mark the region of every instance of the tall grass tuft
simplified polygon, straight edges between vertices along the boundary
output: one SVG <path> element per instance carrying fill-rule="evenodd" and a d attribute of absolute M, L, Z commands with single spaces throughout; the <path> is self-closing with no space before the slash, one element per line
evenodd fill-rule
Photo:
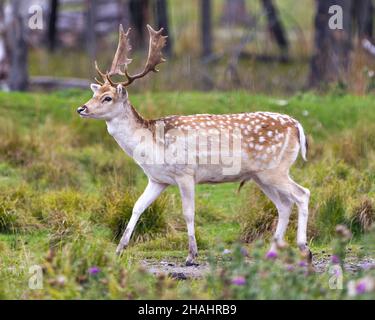
<path fill-rule="evenodd" d="M 89 228 L 89 222 L 86 220 L 92 210 L 97 210 L 98 203 L 96 198 L 81 194 L 73 190 L 66 190 L 49 192 L 34 201 L 33 206 L 33 213 L 47 228 L 52 246 L 60 244 L 88 234 Z"/>
<path fill-rule="evenodd" d="M 94 219 L 95 220 L 104 222 L 112 231 L 113 237 L 115 241 L 119 240 L 127 225 L 130 219 L 134 205 L 138 197 L 135 189 L 128 190 L 124 193 L 117 190 L 107 189 L 103 196 L 102 208 L 100 212 L 100 217 L 96 212 Z M 168 226 L 166 218 L 166 212 L 168 204 L 168 196 L 161 195 L 149 208 L 147 208 L 140 218 L 136 226 L 132 239 L 136 242 L 140 242 L 155 238 L 166 233 L 168 229 Z"/>
<path fill-rule="evenodd" d="M 374 201 L 368 197 L 364 197 L 358 206 L 354 210 L 353 214 L 350 218 L 350 227 L 354 235 L 356 236 L 370 231 L 375 221 L 375 208 Z"/>
<path fill-rule="evenodd" d="M 318 229 L 318 234 L 317 238 L 322 241 L 330 241 L 335 234 L 335 226 L 339 224 L 343 224 L 346 222 L 345 218 L 346 212 L 343 200 L 341 196 L 337 194 L 332 193 L 322 204 L 318 212 L 315 221 L 317 231 Z"/>
<path fill-rule="evenodd" d="M 251 242 L 260 238 L 263 237 L 267 238 L 271 236 L 276 227 L 277 219 L 277 210 L 271 201 L 256 187 L 251 187 L 249 193 L 246 194 L 246 198 L 240 210 L 239 218 L 241 227 L 241 239 L 246 242 Z"/>
<path fill-rule="evenodd" d="M 40 224 L 38 222 L 31 213 L 30 208 L 31 203 L 30 200 L 33 196 L 32 192 L 26 187 L 22 186 L 14 189 L 0 190 L 0 233 L 22 233 L 40 228 Z"/>

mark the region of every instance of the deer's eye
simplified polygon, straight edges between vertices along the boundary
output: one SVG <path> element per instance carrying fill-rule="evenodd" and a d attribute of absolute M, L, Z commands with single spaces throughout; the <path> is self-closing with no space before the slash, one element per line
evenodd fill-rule
<path fill-rule="evenodd" d="M 112 98 L 110 97 L 105 97 L 103 101 L 108 102 L 112 101 Z"/>

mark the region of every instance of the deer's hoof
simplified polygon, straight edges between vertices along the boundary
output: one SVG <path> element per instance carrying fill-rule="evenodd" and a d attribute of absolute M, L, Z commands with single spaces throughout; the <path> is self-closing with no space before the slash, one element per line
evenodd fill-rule
<path fill-rule="evenodd" d="M 306 260 L 309 264 L 312 264 L 313 258 L 312 252 L 311 252 L 310 248 L 306 245 L 301 245 L 299 247 L 301 254 Z"/>
<path fill-rule="evenodd" d="M 194 261 L 186 260 L 185 265 L 188 266 L 199 266 L 199 264 Z"/>
<path fill-rule="evenodd" d="M 122 252 L 123 254 L 124 248 L 125 247 L 117 247 L 116 251 L 116 255 L 119 256 L 121 256 Z"/>

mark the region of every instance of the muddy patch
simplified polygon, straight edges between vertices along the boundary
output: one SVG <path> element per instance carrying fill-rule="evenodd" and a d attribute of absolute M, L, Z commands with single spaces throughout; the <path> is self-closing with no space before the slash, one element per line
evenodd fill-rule
<path fill-rule="evenodd" d="M 170 277 L 178 280 L 195 279 L 203 277 L 209 270 L 209 266 L 208 263 L 201 263 L 198 265 L 191 266 L 187 266 L 184 264 L 173 261 L 165 261 L 143 260 L 141 263 L 143 267 L 151 273 L 156 275 L 163 274 L 167 275 Z"/>
<path fill-rule="evenodd" d="M 356 257 L 347 257 L 345 260 L 344 264 L 344 268 L 347 272 L 354 273 L 359 272 L 357 271 L 364 270 L 375 269 L 375 259 L 373 258 L 368 257 L 360 259 Z M 326 271 L 330 264 L 331 258 L 327 255 L 328 256 L 318 257 L 314 258 L 313 264 L 316 271 L 317 272 L 322 273 Z"/>
<path fill-rule="evenodd" d="M 197 279 L 204 277 L 210 270 L 208 263 L 206 261 L 195 266 L 186 266 L 183 263 L 174 261 L 167 261 L 143 260 L 141 263 L 143 267 L 151 273 L 157 275 L 163 274 L 178 280 Z M 375 269 L 375 258 L 366 257 L 364 258 L 358 259 L 358 257 L 349 257 L 345 260 L 344 267 L 347 272 L 354 273 L 362 270 Z M 326 272 L 330 264 L 331 258 L 329 254 L 325 255 L 314 256 L 313 263 L 316 272 L 321 273 Z"/>

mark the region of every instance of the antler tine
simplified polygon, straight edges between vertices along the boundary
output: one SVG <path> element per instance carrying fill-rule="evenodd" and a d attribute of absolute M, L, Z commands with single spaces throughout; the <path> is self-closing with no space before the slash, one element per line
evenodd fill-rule
<path fill-rule="evenodd" d="M 166 44 L 166 40 L 168 36 L 162 36 L 162 31 L 163 33 L 164 28 L 162 28 L 158 31 L 155 31 L 150 25 L 146 25 L 149 31 L 150 36 L 148 57 L 145 70 L 148 70 L 156 72 L 160 71 L 156 69 L 156 66 L 161 63 L 165 62 L 166 60 L 162 55 L 162 50 Z"/>
<path fill-rule="evenodd" d="M 166 43 L 167 36 L 162 36 L 163 28 L 157 31 L 156 31 L 149 25 L 147 25 L 150 37 L 149 44 L 148 58 L 143 71 L 139 73 L 132 76 L 128 72 L 128 65 L 133 61 L 127 57 L 131 48 L 128 40 L 130 29 L 125 33 L 123 29 L 122 25 L 120 25 L 119 32 L 119 42 L 117 50 L 114 58 L 112 64 L 110 72 L 106 76 L 109 81 L 114 85 L 122 84 L 123 86 L 127 86 L 137 79 L 141 78 L 151 71 L 158 72 L 156 68 L 157 65 L 166 61 L 162 55 L 162 50 Z M 127 79 L 125 82 L 116 83 L 109 78 L 113 75 L 125 75 Z M 123 67 L 123 70 L 120 68 Z"/>
<path fill-rule="evenodd" d="M 109 78 L 108 72 L 104 73 L 100 70 L 98 66 L 97 61 L 95 61 L 95 66 L 96 70 L 101 77 L 104 82 L 99 81 L 96 77 L 95 79 L 99 84 L 104 85 L 105 83 L 109 83 L 113 86 L 117 85 Z"/>
<path fill-rule="evenodd" d="M 122 24 L 120 24 L 119 29 L 119 40 L 117 49 L 113 60 L 109 74 L 108 73 L 109 76 L 114 75 L 125 75 L 125 72 L 121 70 L 121 66 L 122 68 L 123 66 L 126 71 L 128 66 L 132 61 L 133 60 L 128 58 L 129 51 L 130 53 L 131 47 L 129 41 L 129 35 L 131 28 L 129 28 L 125 34 Z"/>
<path fill-rule="evenodd" d="M 95 68 L 97 72 L 101 77 L 104 82 L 106 81 L 106 74 L 105 74 L 99 69 L 97 61 L 95 61 Z M 99 81 L 95 78 L 99 83 L 101 81 Z"/>
<path fill-rule="evenodd" d="M 97 71 L 104 81 L 105 83 L 108 82 L 113 86 L 120 84 L 124 86 L 128 86 L 135 80 L 143 77 L 151 71 L 156 72 L 160 71 L 156 67 L 157 65 L 166 61 L 162 55 L 162 50 L 166 43 L 167 36 L 162 36 L 163 28 L 157 31 L 156 31 L 149 25 L 147 25 L 150 37 L 149 44 L 149 48 L 147 61 L 143 71 L 133 76 L 128 73 L 128 65 L 133 61 L 127 57 L 131 49 L 128 37 L 129 39 L 130 27 L 125 34 L 122 24 L 119 25 L 119 42 L 111 67 L 110 71 L 105 74 L 100 71 L 96 62 L 95 65 Z M 117 83 L 111 80 L 111 75 L 119 75 L 126 76 L 127 80 L 124 82 Z M 96 79 L 100 83 L 100 82 Z"/>
<path fill-rule="evenodd" d="M 149 48 L 147 61 L 144 69 L 142 72 L 132 76 L 128 74 L 127 70 L 125 70 L 125 74 L 128 80 L 126 83 L 123 83 L 124 86 L 128 86 L 135 80 L 143 77 L 151 71 L 156 72 L 160 71 L 156 67 L 157 65 L 166 61 L 166 60 L 162 55 L 162 50 L 166 44 L 167 36 L 163 36 L 161 35 L 164 29 L 162 28 L 156 32 L 150 25 L 147 25 L 148 30 L 150 39 L 149 42 Z"/>

